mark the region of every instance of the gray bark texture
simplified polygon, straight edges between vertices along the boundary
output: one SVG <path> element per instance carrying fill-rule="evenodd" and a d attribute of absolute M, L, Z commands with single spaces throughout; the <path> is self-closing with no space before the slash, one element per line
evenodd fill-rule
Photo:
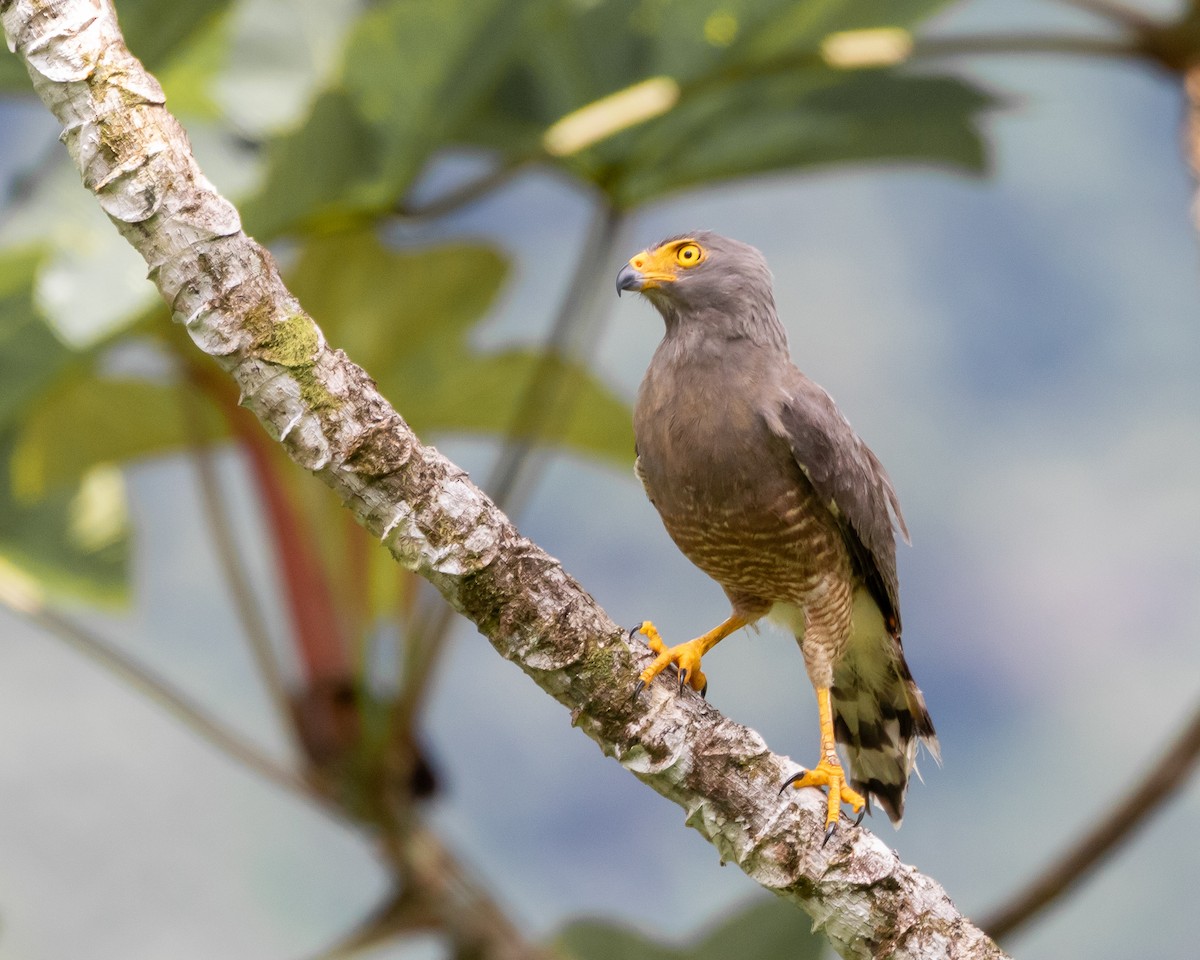
<path fill-rule="evenodd" d="M 296 462 L 334 488 L 359 522 L 385 545 L 402 565 L 425 576 L 496 648 L 571 712 L 571 721 L 641 781 L 685 809 L 686 822 L 763 887 L 802 906 L 845 958 L 1000 958 L 1000 949 L 958 912 L 939 884 L 902 863 L 880 838 L 845 823 L 823 848 L 824 798 L 811 789 L 779 796 L 779 786 L 798 766 L 771 752 L 759 734 L 729 720 L 695 694 L 676 695 L 667 683 L 654 684 L 635 704 L 629 694 L 650 653 L 614 623 L 556 561 L 523 536 L 461 470 L 415 436 L 363 371 L 326 343 L 321 331 L 285 287 L 270 253 L 242 232 L 238 213 L 206 180 L 192 157 L 187 135 L 165 107 L 163 91 L 124 45 L 110 0 L 0 0 L 6 42 L 26 63 L 36 92 L 63 125 L 62 139 L 102 208 L 149 265 L 149 276 L 196 344 L 238 382 L 244 404 Z"/>

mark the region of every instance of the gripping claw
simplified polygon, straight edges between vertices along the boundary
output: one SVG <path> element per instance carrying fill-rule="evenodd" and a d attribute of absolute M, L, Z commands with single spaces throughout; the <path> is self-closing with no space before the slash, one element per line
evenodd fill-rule
<path fill-rule="evenodd" d="M 782 796 L 787 789 L 806 775 L 807 771 L 802 767 L 798 772 L 783 782 L 777 795 Z"/>
<path fill-rule="evenodd" d="M 780 792 L 790 786 L 801 788 L 807 787 L 828 788 L 826 824 L 827 830 L 824 843 L 827 843 L 838 819 L 840 808 L 843 803 L 849 805 L 855 813 L 859 814 L 859 822 L 866 810 L 866 799 L 848 786 L 843 769 L 836 760 L 836 756 L 828 756 L 819 762 L 815 768 L 808 770 L 802 769 L 785 782 Z"/>

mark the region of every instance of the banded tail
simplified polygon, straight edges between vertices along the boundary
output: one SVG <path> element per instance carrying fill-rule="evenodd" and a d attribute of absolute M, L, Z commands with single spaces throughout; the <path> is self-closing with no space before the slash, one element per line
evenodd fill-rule
<path fill-rule="evenodd" d="M 939 745 L 925 701 L 906 664 L 899 639 L 887 630 L 875 604 L 863 590 L 855 598 L 854 628 L 847 648 L 835 671 L 831 693 L 835 738 L 846 750 L 851 786 L 869 799 L 873 796 L 898 829 L 902 821 L 909 775 L 916 770 L 916 756 L 921 743 L 940 764 Z"/>

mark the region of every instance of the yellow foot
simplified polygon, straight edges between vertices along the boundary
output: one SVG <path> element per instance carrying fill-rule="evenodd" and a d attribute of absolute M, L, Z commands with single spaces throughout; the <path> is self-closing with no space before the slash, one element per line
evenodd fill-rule
<path fill-rule="evenodd" d="M 667 648 L 652 621 L 645 621 L 632 632 L 641 632 L 647 639 L 649 647 L 658 655 L 652 664 L 643 671 L 635 687 L 633 695 L 634 699 L 670 664 L 678 670 L 678 689 L 681 694 L 686 682 L 703 696 L 707 689 L 707 681 L 700 667 L 702 654 L 709 648 L 703 642 L 708 636 Z"/>
<path fill-rule="evenodd" d="M 856 823 L 861 822 L 866 806 L 865 798 L 848 786 L 843 769 L 836 759 L 831 760 L 827 758 L 821 760 L 815 769 L 801 771 L 786 781 L 781 789 L 781 794 L 789 785 L 798 788 L 809 787 L 828 787 L 826 829 L 825 840 L 826 844 L 834 832 L 842 803 L 848 804 L 859 816 Z"/>

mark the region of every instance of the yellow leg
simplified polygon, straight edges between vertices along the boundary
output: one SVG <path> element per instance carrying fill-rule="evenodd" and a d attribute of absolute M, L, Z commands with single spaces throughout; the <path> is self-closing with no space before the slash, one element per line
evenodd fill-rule
<path fill-rule="evenodd" d="M 800 772 L 785 782 L 784 787 L 828 787 L 826 829 L 826 841 L 832 833 L 840 812 L 841 803 L 847 803 L 856 814 L 864 810 L 866 799 L 848 786 L 844 772 L 836 753 L 830 692 L 828 688 L 817 688 L 817 693 L 820 722 L 821 756 L 815 769 Z"/>
<path fill-rule="evenodd" d="M 658 655 L 653 663 L 642 672 L 633 693 L 635 698 L 660 673 L 670 664 L 674 664 L 678 670 L 680 692 L 686 683 L 703 695 L 707 688 L 707 681 L 700 668 L 702 656 L 728 635 L 751 622 L 740 615 L 734 614 L 717 627 L 702 636 L 668 649 L 651 621 L 644 621 L 638 629 L 646 636 L 650 647 Z"/>

